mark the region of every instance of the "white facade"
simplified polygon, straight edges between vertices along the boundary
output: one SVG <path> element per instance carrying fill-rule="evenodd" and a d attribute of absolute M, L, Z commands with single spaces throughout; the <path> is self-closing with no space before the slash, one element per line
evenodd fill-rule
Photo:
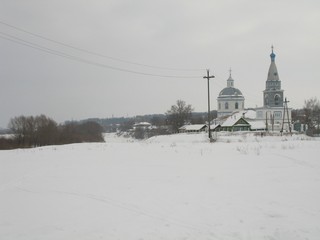
<path fill-rule="evenodd" d="M 264 121 L 268 131 L 281 131 L 283 124 L 283 130 L 288 132 L 289 128 L 288 122 L 291 123 L 291 109 L 289 109 L 285 111 L 284 107 L 262 107 L 260 108 L 256 108 L 256 119 Z"/>

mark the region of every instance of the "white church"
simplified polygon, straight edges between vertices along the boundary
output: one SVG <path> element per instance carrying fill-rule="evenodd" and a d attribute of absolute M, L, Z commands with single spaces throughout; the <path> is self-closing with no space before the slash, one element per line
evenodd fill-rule
<path fill-rule="evenodd" d="M 231 71 L 230 69 L 230 74 L 228 79 L 227 80 L 227 87 L 221 90 L 217 99 L 218 107 L 217 116 L 220 117 L 230 115 L 234 112 L 244 110 L 244 102 L 245 98 L 240 90 L 234 87 L 234 80 L 231 75 Z"/>
<path fill-rule="evenodd" d="M 284 97 L 284 91 L 281 87 L 281 82 L 275 62 L 275 54 L 272 46 L 272 52 L 270 55 L 271 61 L 268 72 L 265 88 L 263 92 L 263 106 L 249 110 L 245 108 L 245 99 L 241 91 L 234 86 L 234 80 L 231 75 L 231 71 L 228 79 L 227 80 L 227 87 L 221 90 L 217 99 L 217 119 L 214 120 L 214 125 L 220 124 L 221 126 L 225 125 L 222 129 L 248 129 L 240 126 L 251 126 L 251 130 L 261 130 L 262 125 L 264 130 L 273 131 L 289 131 L 291 127 L 291 109 L 287 107 L 287 103 Z M 227 122 L 233 122 L 234 126 L 226 126 Z M 254 126 L 259 126 L 259 129 L 254 129 Z M 235 127 L 236 123 L 239 123 L 239 127 Z M 229 121 L 231 117 L 234 121 Z"/>

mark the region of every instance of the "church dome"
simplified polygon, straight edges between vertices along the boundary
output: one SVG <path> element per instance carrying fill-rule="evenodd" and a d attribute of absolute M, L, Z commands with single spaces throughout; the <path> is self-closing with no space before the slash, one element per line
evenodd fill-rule
<path fill-rule="evenodd" d="M 231 75 L 231 69 L 230 71 L 230 75 L 228 79 L 227 80 L 227 87 L 221 90 L 221 92 L 219 94 L 219 98 L 224 97 L 243 97 L 242 92 L 238 89 L 234 87 L 234 80 Z"/>
<path fill-rule="evenodd" d="M 228 87 L 224 88 L 219 94 L 219 97 L 226 97 L 239 96 L 243 96 L 241 91 L 239 89 L 232 87 Z"/>

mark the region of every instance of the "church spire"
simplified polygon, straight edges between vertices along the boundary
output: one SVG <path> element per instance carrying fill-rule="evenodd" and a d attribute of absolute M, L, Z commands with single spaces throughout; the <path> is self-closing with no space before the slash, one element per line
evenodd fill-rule
<path fill-rule="evenodd" d="M 276 55 L 274 53 L 274 49 L 273 44 L 271 48 L 272 52 L 270 55 L 271 59 L 271 62 L 268 73 L 268 77 L 267 80 L 270 81 L 278 81 L 279 79 L 279 77 L 276 65 L 275 64 L 275 59 Z"/>

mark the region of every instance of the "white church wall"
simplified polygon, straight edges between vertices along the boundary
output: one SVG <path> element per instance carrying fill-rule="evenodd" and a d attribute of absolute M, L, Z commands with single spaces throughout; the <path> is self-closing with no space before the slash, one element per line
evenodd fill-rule
<path fill-rule="evenodd" d="M 235 111 L 239 111 L 244 110 L 244 101 L 242 100 L 225 100 L 223 101 L 219 100 L 218 103 L 218 117 L 228 115 Z M 228 108 L 226 108 L 226 103 L 228 106 Z M 237 103 L 238 107 L 236 109 L 236 105 Z"/>
<path fill-rule="evenodd" d="M 288 122 L 290 123 L 290 127 L 292 127 L 291 124 L 291 118 L 292 120 L 291 113 L 291 109 L 288 108 L 288 114 L 287 111 L 284 111 L 284 108 L 258 108 L 256 109 L 257 115 L 257 120 L 261 120 L 265 121 L 268 125 L 268 130 L 280 131 L 282 128 L 282 124 L 283 126 L 283 130 L 285 131 L 289 131 L 289 127 Z M 284 125 L 283 122 L 283 118 L 284 120 Z"/>

